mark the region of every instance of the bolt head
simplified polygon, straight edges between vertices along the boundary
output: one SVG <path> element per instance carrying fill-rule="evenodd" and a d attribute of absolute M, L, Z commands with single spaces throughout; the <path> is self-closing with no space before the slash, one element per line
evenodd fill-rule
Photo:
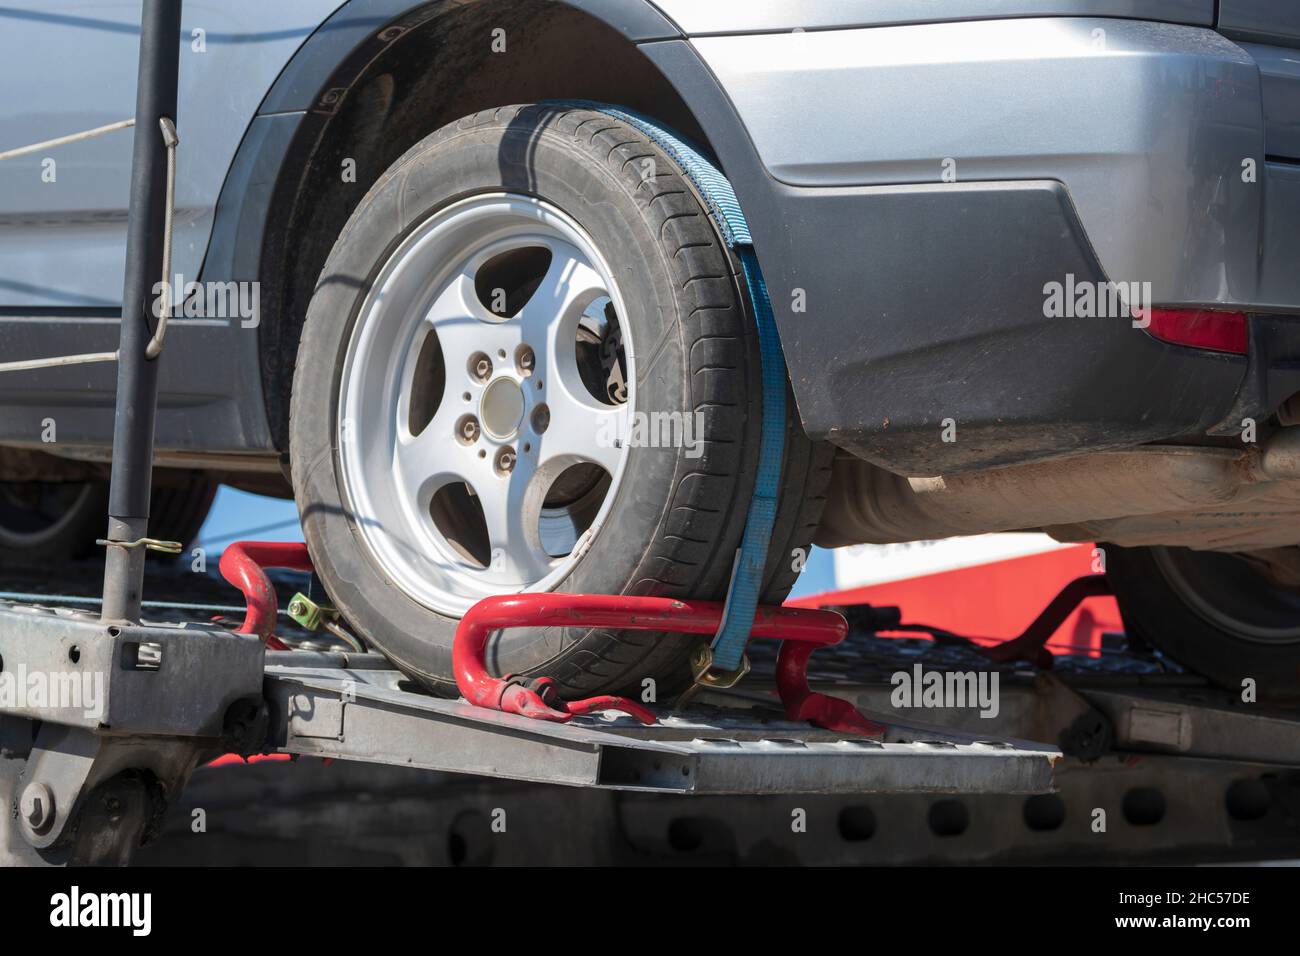
<path fill-rule="evenodd" d="M 54 820 L 54 801 L 52 792 L 47 785 L 34 781 L 24 789 L 20 799 L 20 814 L 32 829 L 39 830 L 49 825 Z"/>
<path fill-rule="evenodd" d="M 491 373 L 491 363 L 486 359 L 481 359 L 476 363 L 475 368 L 476 374 L 481 378 L 485 378 Z"/>
<path fill-rule="evenodd" d="M 531 422 L 534 432 L 538 434 L 542 434 L 549 428 L 550 420 L 549 408 L 544 404 L 537 406 L 533 411 L 531 417 Z"/>

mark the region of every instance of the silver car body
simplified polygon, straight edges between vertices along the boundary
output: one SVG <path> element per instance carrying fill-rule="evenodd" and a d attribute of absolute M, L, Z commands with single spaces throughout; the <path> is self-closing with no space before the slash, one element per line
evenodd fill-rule
<path fill-rule="evenodd" d="M 1277 0 L 714 0 L 571 0 L 637 44 L 689 104 L 745 204 L 768 285 L 780 293 L 802 288 L 817 307 L 817 323 L 777 311 L 796 397 L 807 430 L 908 474 L 1059 455 L 1071 448 L 1017 436 L 1013 422 L 1001 458 L 936 460 L 875 441 L 882 409 L 857 396 L 863 380 L 899 382 L 926 356 L 950 378 L 961 348 L 1044 340 L 1042 315 L 988 316 L 976 309 L 947 324 L 937 316 L 965 311 L 957 291 L 985 281 L 973 297 L 983 304 L 1015 277 L 1015 249 L 993 258 L 987 242 L 961 233 L 983 208 L 1021 208 L 1009 225 L 1046 216 L 1045 235 L 1069 251 L 1052 270 L 1093 269 L 1101 279 L 1148 282 L 1159 305 L 1226 307 L 1267 315 L 1300 313 L 1300 9 Z M 288 143 L 304 117 L 328 99 L 331 72 L 363 43 L 465 4 L 401 0 L 186 0 L 182 65 L 176 274 L 216 282 L 263 279 L 255 259 Z M 130 132 L 0 164 L 0 358 L 20 358 L 113 346 L 122 285 Z M 10 0 L 0 7 L 0 149 L 125 119 L 133 110 L 138 4 L 104 0 Z M 266 406 L 272 383 L 257 368 L 265 344 L 236 322 L 178 322 L 172 358 L 163 370 L 157 445 L 164 461 L 183 463 L 218 454 L 237 467 L 271 468 L 283 449 Z M 60 454 L 104 458 L 112 425 L 112 369 L 84 368 L 0 379 L 0 442 L 38 447 L 41 421 L 60 417 Z M 1240 404 L 1248 364 L 1201 360 L 1151 343 L 1142 360 L 1165 374 L 1161 391 L 1182 394 L 1195 410 L 1151 409 L 1086 441 L 1112 448 L 1211 428 Z M 1096 380 L 1069 379 L 1054 405 L 1026 415 L 1033 428 L 1054 417 L 1104 423 L 1121 412 L 1081 399 Z M 898 249 L 945 243 L 946 279 L 915 254 L 904 262 L 906 295 L 862 310 L 863 296 L 899 277 Z M 929 423 L 936 407 L 918 399 L 913 410 L 882 416 L 901 434 Z M 830 362 L 824 348 L 847 330 L 862 340 L 861 353 Z M 990 421 L 1001 421 L 1001 393 L 980 399 Z M 1096 347 L 1097 362 L 1112 361 L 1122 348 L 1109 340 Z M 1091 346 L 1081 339 L 1057 343 L 1057 352 Z M 1293 380 L 1278 372 L 1273 403 Z M 983 379 L 1007 377 L 992 365 Z"/>

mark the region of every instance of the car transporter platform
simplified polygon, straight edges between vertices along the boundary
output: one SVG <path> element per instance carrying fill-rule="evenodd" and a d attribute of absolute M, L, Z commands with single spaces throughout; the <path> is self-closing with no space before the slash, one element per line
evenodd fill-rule
<path fill-rule="evenodd" d="M 221 569 L 248 599 L 244 622 L 106 625 L 74 597 L 30 594 L 0 604 L 0 703 L 0 797 L 17 811 L 0 824 L 0 862 L 12 865 L 127 862 L 152 835 L 196 768 L 222 754 L 291 754 L 531 782 L 659 794 L 744 795 L 1051 794 L 1062 756 L 1076 778 L 1103 757 L 1180 761 L 1235 773 L 1300 767 L 1300 718 L 1292 712 L 1238 704 L 1198 679 L 1149 666 L 1091 669 L 1082 657 L 1064 681 L 1042 667 L 1041 646 L 1082 597 L 1104 589 L 1100 576 L 1072 584 L 1017 640 L 988 648 L 956 647 L 951 642 L 877 637 L 869 608 L 843 608 L 853 627 L 837 612 L 763 608 L 755 627 L 754 674 L 737 688 L 702 688 L 679 711 L 601 697 L 586 706 L 549 699 L 544 686 L 480 675 L 497 700 L 444 699 L 423 692 L 379 654 L 355 650 L 337 636 L 330 609 L 299 593 L 282 608 L 260 561 L 305 571 L 311 567 L 302 545 L 244 543 L 227 548 Z M 561 621 L 600 625 L 708 632 L 720 609 L 707 603 L 551 594 L 490 599 L 468 614 L 456 640 L 461 665 L 497 627 Z M 915 659 L 930 671 L 982 667 L 1004 678 L 997 715 L 981 716 L 977 705 L 904 712 L 891 702 L 894 675 Z M 510 714 L 498 708 L 509 695 L 538 693 L 556 706 Z M 158 612 L 183 619 L 205 606 L 175 602 Z M 818 642 L 762 640 L 782 629 Z"/>

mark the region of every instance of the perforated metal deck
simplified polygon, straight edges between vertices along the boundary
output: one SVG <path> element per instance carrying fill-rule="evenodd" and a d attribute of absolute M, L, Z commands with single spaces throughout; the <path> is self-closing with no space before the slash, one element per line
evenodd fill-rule
<path fill-rule="evenodd" d="M 1061 754 L 1056 748 L 1025 742 L 983 738 L 925 727 L 893 725 L 884 742 L 834 733 L 786 720 L 751 694 L 734 696 L 728 708 L 701 706 L 646 727 L 627 717 L 594 715 L 559 724 L 493 712 L 411 691 L 404 676 L 372 658 L 310 652 L 272 652 L 267 655 L 266 698 L 272 702 L 272 744 L 282 752 L 368 761 L 540 782 L 671 793 L 842 793 L 897 792 L 1038 793 L 1052 789 L 1052 767 Z"/>

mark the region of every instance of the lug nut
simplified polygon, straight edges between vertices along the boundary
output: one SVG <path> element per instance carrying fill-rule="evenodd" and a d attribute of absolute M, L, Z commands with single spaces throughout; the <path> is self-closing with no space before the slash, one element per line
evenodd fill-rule
<path fill-rule="evenodd" d="M 457 428 L 457 436 L 462 443 L 467 444 L 472 444 L 477 441 L 480 434 L 480 426 L 478 421 L 473 415 L 468 415 L 463 417 L 458 423 Z"/>
<path fill-rule="evenodd" d="M 493 365 L 491 360 L 484 352 L 476 352 L 470 358 L 468 364 L 468 372 L 473 379 L 480 382 L 486 382 L 492 377 Z"/>
<path fill-rule="evenodd" d="M 516 454 L 513 448 L 505 448 L 500 451 L 495 462 L 497 472 L 503 475 L 511 472 L 516 464 Z"/>
<path fill-rule="evenodd" d="M 522 346 L 517 358 L 517 365 L 520 371 L 526 374 L 531 373 L 535 366 L 535 355 L 532 349 L 526 346 Z"/>

